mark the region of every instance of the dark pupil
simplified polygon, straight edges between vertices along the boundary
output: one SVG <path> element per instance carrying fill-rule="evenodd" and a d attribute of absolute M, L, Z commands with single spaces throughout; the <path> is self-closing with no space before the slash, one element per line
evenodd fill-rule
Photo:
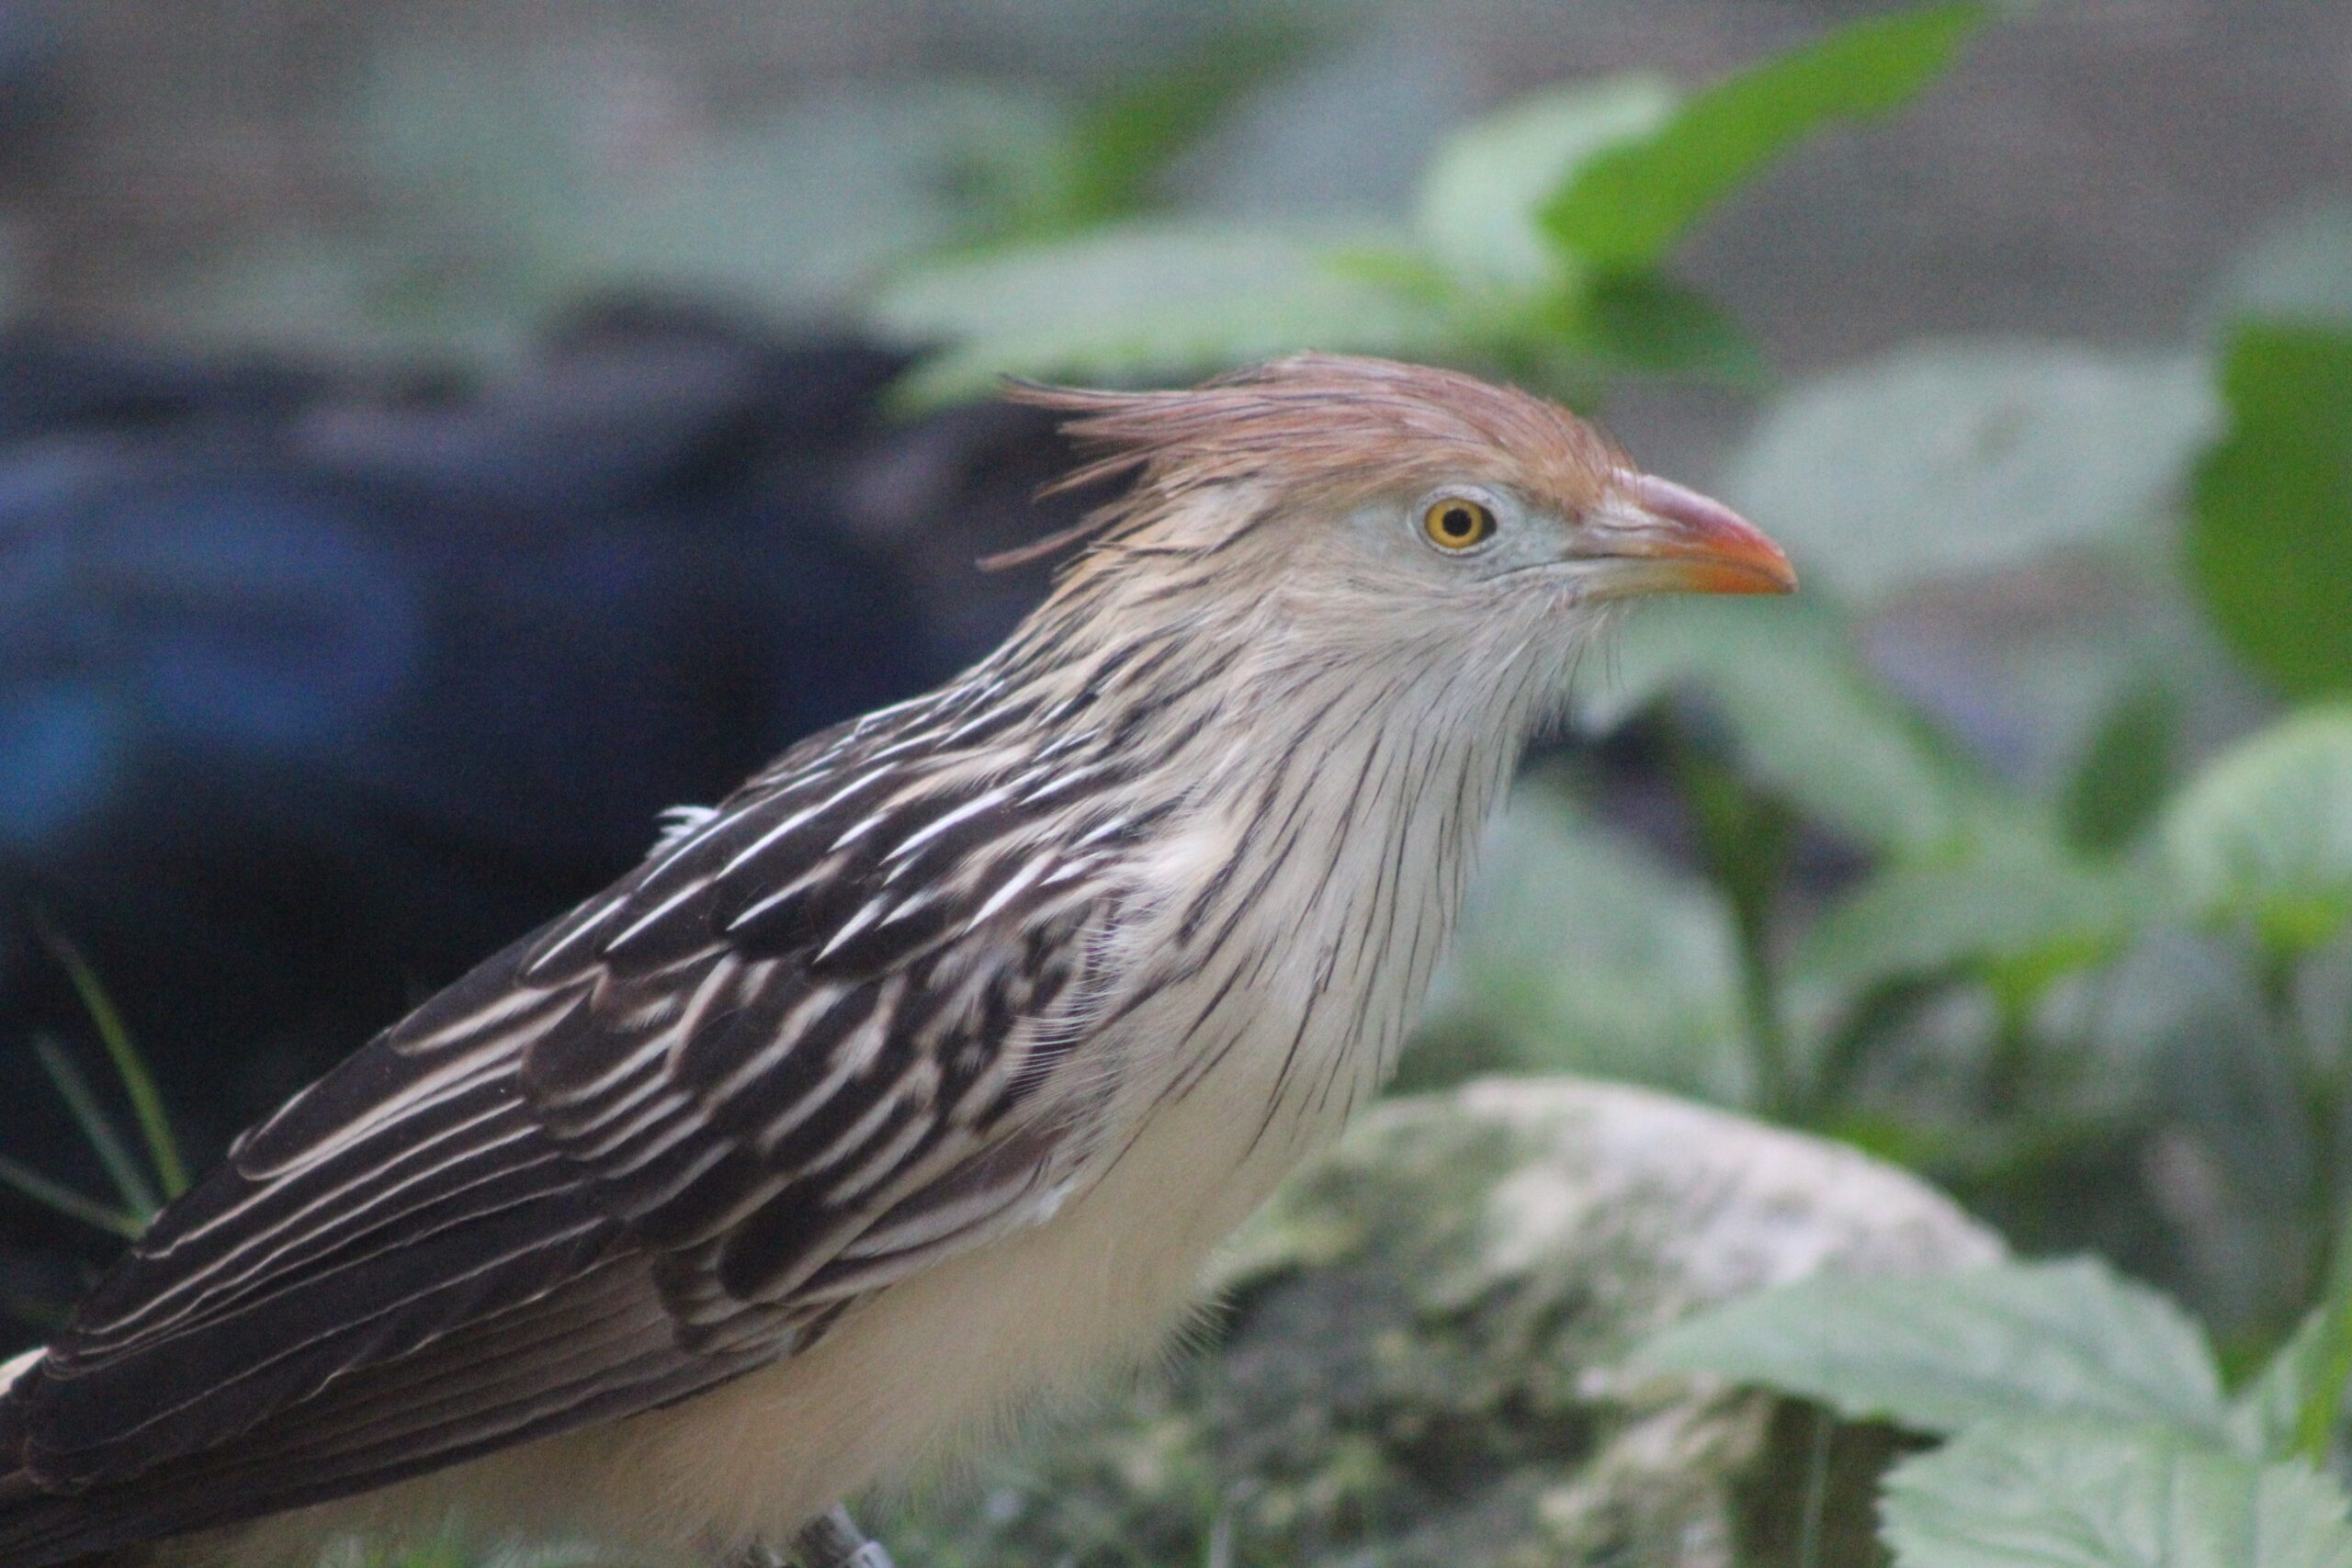
<path fill-rule="evenodd" d="M 1471 513 L 1465 508 L 1456 507 L 1446 510 L 1442 518 L 1442 525 L 1450 536 L 1457 538 L 1467 537 L 1475 529 L 1475 520 Z"/>

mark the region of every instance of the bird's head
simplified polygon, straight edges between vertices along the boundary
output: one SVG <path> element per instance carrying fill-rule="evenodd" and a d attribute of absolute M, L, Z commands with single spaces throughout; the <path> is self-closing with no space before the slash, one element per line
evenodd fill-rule
<path fill-rule="evenodd" d="M 1091 456 L 1067 485 L 1132 474 L 1136 483 L 1075 531 L 1092 541 L 1067 570 L 1056 602 L 1119 618 L 1254 637 L 1324 666 L 1343 667 L 1351 652 L 1391 667 L 1442 668 L 1447 675 L 1509 674 L 1497 662 L 1516 660 L 1539 688 L 1557 685 L 1606 604 L 1659 592 L 1781 593 L 1795 586 L 1788 559 L 1770 539 L 1722 504 L 1640 470 L 1592 426 L 1553 402 L 1454 372 L 1369 358 L 1304 354 L 1247 369 L 1185 391 L 1114 392 L 1017 386 L 1013 398 L 1070 415 L 1065 428 Z"/>

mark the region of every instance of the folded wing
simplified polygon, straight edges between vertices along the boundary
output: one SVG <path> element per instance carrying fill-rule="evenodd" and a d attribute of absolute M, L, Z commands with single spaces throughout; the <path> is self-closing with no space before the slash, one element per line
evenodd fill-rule
<path fill-rule="evenodd" d="M 989 775 L 937 735 L 955 716 L 917 711 L 812 740 L 719 811 L 684 824 L 614 891 L 476 970 L 240 1141 L 229 1161 L 164 1214 L 0 1404 L 0 1560 L 27 1566 L 366 1489 L 524 1440 L 663 1404 L 794 1352 L 860 1298 L 938 1258 L 1051 1213 L 1094 1137 L 1080 1101 L 1047 1091 L 1075 1052 L 1132 828 L 1079 794 L 1043 815 L 1033 781 Z"/>

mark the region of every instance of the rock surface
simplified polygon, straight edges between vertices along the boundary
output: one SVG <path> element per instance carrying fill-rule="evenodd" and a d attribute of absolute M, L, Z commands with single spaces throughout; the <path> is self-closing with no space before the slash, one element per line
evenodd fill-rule
<path fill-rule="evenodd" d="M 1834 1427 L 1808 1408 L 1625 1367 L 1626 1351 L 1652 1330 L 1709 1303 L 1815 1272 L 1918 1273 L 1995 1260 L 2000 1241 L 1917 1179 L 1847 1148 L 1632 1088 L 1550 1078 L 1489 1080 L 1378 1106 L 1336 1149 L 1301 1172 L 1227 1250 L 1216 1280 L 1223 1304 L 1197 1337 L 1207 1344 L 1087 1413 L 1040 1426 L 1024 1447 L 895 1515 L 868 1510 L 907 1568 L 1046 1568 L 1050 1565 L 1346 1563 L 1351 1568 L 1793 1562 L 1811 1511 L 1814 1562 L 1826 1568 L 1873 1562 L 1870 1483 L 1900 1439 L 1882 1428 Z"/>

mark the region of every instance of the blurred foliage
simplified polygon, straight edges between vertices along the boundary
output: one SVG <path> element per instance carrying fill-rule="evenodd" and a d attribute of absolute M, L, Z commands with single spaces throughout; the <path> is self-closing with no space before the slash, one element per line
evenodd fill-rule
<path fill-rule="evenodd" d="M 2232 415 L 2228 435 L 2207 454 L 2196 475 L 2188 537 L 2189 569 L 2222 633 L 2245 659 L 2296 696 L 2352 691 L 2352 613 L 2345 586 L 2352 581 L 2352 332 L 2302 323 L 2250 322 L 2232 334 L 2224 355 L 2221 381 Z"/>
<path fill-rule="evenodd" d="M 2201 919 L 2242 923 L 2256 933 L 2272 958 L 2289 963 L 2324 947 L 2352 917 L 2352 705 L 2329 705 L 2292 716 L 2210 762 L 2166 811 L 2162 833 L 2177 896 Z"/>
<path fill-rule="evenodd" d="M 1167 169 L 1239 101 L 1297 65 L 1311 40 L 1278 16 L 1244 22 L 1171 52 L 1158 70 L 1060 92 L 981 75 L 845 83 L 811 90 L 764 114 L 708 124 L 628 51 L 572 45 L 515 57 L 424 40 L 370 57 L 348 134 L 370 199 L 341 227 L 267 231 L 191 274 L 165 307 L 181 330 L 196 336 L 341 346 L 355 342 L 475 360 L 515 355 L 543 322 L 594 291 L 623 285 L 741 301 L 788 318 L 834 310 L 910 254 L 970 253 L 1143 213 L 1164 201 Z"/>
<path fill-rule="evenodd" d="M 1602 272 L 1639 272 L 1657 265 L 1686 230 L 1791 146 L 1831 119 L 1866 118 L 1897 108 L 1939 76 L 1985 16 L 1980 5 L 1948 5 L 1858 22 L 1814 47 L 1765 63 L 1691 96 L 1670 117 L 1605 148 L 1576 168 L 1541 210 L 1541 224 L 1565 253 Z"/>
<path fill-rule="evenodd" d="M 1722 488 L 1792 550 L 1810 588 L 1800 604 L 1678 603 L 1634 617 L 1579 699 L 1579 729 L 1628 734 L 1651 771 L 1571 758 L 1532 779 L 1507 823 L 1408 1086 L 1494 1068 L 1602 1072 L 1741 1105 L 1909 1160 L 2035 1245 L 2100 1246 L 2168 1280 L 2218 1326 L 2227 1364 L 2267 1368 L 2229 1404 L 2206 1336 L 2172 1302 L 2093 1264 L 2018 1267 L 1962 1286 L 1817 1286 L 1715 1325 L 1714 1368 L 1958 1439 L 1894 1472 L 1885 1517 L 1900 1562 L 1925 1565 L 2039 1561 L 2120 1562 L 2153 1539 L 2177 1562 L 2352 1562 L 2341 1497 L 2306 1467 L 2324 1458 L 2352 1343 L 2326 1308 L 2289 1332 L 2319 1287 L 2319 1237 L 2352 1205 L 2352 711 L 2328 701 L 2352 682 L 2352 277 L 2341 262 L 2352 211 L 2327 206 L 2260 240 L 2222 293 L 2212 343 L 2131 353 L 2040 340 L 1920 342 L 1786 391 L 1767 406 Z M 1679 236 L 1805 134 L 1896 106 L 1934 80 L 1984 15 L 1957 6 L 1870 19 L 1693 94 L 1645 73 L 1545 88 L 1453 133 L 1429 164 L 1411 225 L 1313 234 L 1168 219 L 922 265 L 880 292 L 876 320 L 938 350 L 905 389 L 914 402 L 971 395 L 998 373 L 1169 380 L 1304 346 L 1401 355 L 1502 372 L 1590 406 L 1623 374 L 1663 371 L 1759 386 L 1760 362 L 1736 321 L 1666 270 Z"/>
<path fill-rule="evenodd" d="M 2118 355 L 2060 343 L 1924 342 L 1797 389 L 1770 410 L 1734 463 L 1725 488 L 1791 550 L 1810 584 L 1829 587 L 1855 609 L 1871 610 L 1906 591 L 1966 573 L 1986 573 L 2046 558 L 2053 552 L 2126 541 L 2168 514 L 2189 453 L 2220 423 L 2203 364 L 2193 354 Z"/>
<path fill-rule="evenodd" d="M 0 1156 L 0 1185 L 67 1218 L 126 1238 L 138 1237 L 166 1201 L 187 1191 L 189 1182 L 175 1134 L 152 1072 L 99 977 L 76 946 L 62 933 L 44 927 L 46 946 L 73 985 L 113 1069 L 116 1086 L 140 1136 L 138 1151 L 65 1044 L 42 1035 L 31 1041 L 36 1058 L 116 1190 L 114 1204 L 96 1200 L 9 1156 Z"/>
<path fill-rule="evenodd" d="M 1717 1375 L 1817 1401 L 1850 1419 L 1876 1418 L 1950 1440 L 1944 1448 L 1900 1462 L 1884 1479 L 1883 1533 L 1898 1568 L 1974 1568 L 2056 1561 L 2088 1568 L 2162 1562 L 2184 1568 L 2340 1568 L 2352 1562 L 2352 1499 L 2323 1468 L 2331 1460 L 2352 1354 L 2352 1280 L 2341 1258 L 2324 1300 L 2267 1362 L 2229 1398 L 2204 1332 L 2171 1300 L 2091 1260 L 1996 1266 L 1936 1279 L 1810 1280 L 1704 1311 L 1656 1335 L 1637 1354 L 1656 1367 Z"/>
<path fill-rule="evenodd" d="M 2228 1419 L 2219 1373 L 2202 1331 L 2175 1303 L 2091 1259 L 1987 1267 L 1934 1280 L 1819 1278 L 1745 1298 L 1677 1324 L 1652 1339 L 1639 1354 L 1653 1365 L 1778 1388 L 1825 1404 L 1849 1419 L 1888 1419 L 1918 1432 L 1948 1437 L 1975 1423 L 2023 1413 L 2165 1425 L 2215 1444 L 2227 1441 Z"/>
<path fill-rule="evenodd" d="M 1967 3 L 1868 21 L 1689 96 L 1645 73 L 1544 90 L 1455 132 L 1430 161 L 1410 225 L 1367 224 L 1358 232 L 1293 231 L 1205 220 L 1170 220 L 934 262 L 910 270 L 876 298 L 872 317 L 886 333 L 940 349 L 908 382 L 907 399 L 923 405 L 981 394 L 1002 374 L 1104 379 L 1182 377 L 1311 344 L 1323 349 L 1442 358 L 1495 367 L 1577 399 L 1614 372 L 1666 372 L 1753 383 L 1762 374 L 1758 352 L 1719 306 L 1659 269 L 1680 232 L 1778 153 L 1829 124 L 1892 108 L 1932 80 L 1986 12 Z"/>
<path fill-rule="evenodd" d="M 1299 62 L 1309 41 L 1300 29 L 1276 19 L 1263 19 L 1214 36 L 1153 73 L 1116 82 L 1080 101 L 1065 120 L 1051 179 L 1026 202 L 1012 204 L 986 226 L 989 239 L 1029 238 L 1124 218 L 1159 204 L 1167 168 L 1247 95 L 1284 74 Z"/>

